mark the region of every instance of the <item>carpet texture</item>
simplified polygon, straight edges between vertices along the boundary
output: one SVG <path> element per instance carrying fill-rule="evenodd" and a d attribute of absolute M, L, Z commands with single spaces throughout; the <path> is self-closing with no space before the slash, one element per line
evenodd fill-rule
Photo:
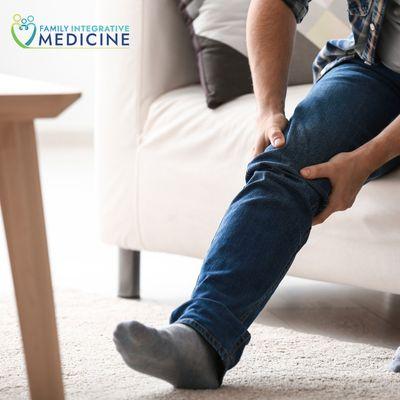
<path fill-rule="evenodd" d="M 112 333 L 117 321 L 135 319 L 159 327 L 165 325 L 171 310 L 167 307 L 145 301 L 133 301 L 102 297 L 75 292 L 61 292 L 56 295 L 57 309 L 67 399 L 130 399 L 187 400 L 208 399 L 250 400 L 257 399 L 294 399 L 298 400 L 315 399 L 381 399 L 394 399 L 400 397 L 400 375 L 388 372 L 386 368 L 392 356 L 393 350 L 369 345 L 343 342 L 331 338 L 301 333 L 283 328 L 274 328 L 257 324 L 251 326 L 252 339 L 237 367 L 227 373 L 223 387 L 215 391 L 198 391 L 176 390 L 164 382 L 135 372 L 127 368 L 115 350 L 112 340 Z M 15 308 L 13 299 L 0 299 L 0 399 L 5 400 L 27 399 L 27 386 Z"/>

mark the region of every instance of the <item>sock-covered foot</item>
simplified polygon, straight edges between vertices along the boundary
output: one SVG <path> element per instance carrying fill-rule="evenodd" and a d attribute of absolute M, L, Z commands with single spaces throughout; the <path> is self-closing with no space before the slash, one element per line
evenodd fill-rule
<path fill-rule="evenodd" d="M 400 347 L 399 347 L 396 352 L 392 361 L 389 367 L 390 371 L 398 373 L 400 372 Z"/>
<path fill-rule="evenodd" d="M 114 333 L 114 341 L 119 352 L 128 366 L 140 372 L 165 380 L 177 388 L 200 389 L 215 389 L 220 386 L 219 371 L 221 361 L 216 351 L 192 328 L 184 324 L 174 323 L 163 329 L 155 329 L 144 325 L 136 321 L 120 323 Z"/>

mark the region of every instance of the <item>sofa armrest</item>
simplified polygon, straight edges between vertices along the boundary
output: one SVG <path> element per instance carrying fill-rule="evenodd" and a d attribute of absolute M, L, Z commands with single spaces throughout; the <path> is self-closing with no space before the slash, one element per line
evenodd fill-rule
<path fill-rule="evenodd" d="M 151 104 L 159 96 L 173 89 L 198 82 L 198 75 L 194 52 L 191 42 L 189 33 L 180 14 L 176 0 L 97 0 L 97 15 L 99 23 L 129 24 L 131 29 L 131 43 L 129 49 L 99 52 L 96 62 L 97 77 L 96 82 L 97 97 L 101 99 L 96 108 L 98 117 L 112 123 L 113 131 L 115 136 L 115 117 L 130 128 L 130 134 L 134 133 L 139 136 Z M 112 121 L 106 120 L 112 115 Z"/>
<path fill-rule="evenodd" d="M 125 248 L 130 248 L 134 242 L 136 248 L 140 248 L 140 236 L 137 224 L 138 217 L 136 211 L 135 194 L 137 182 L 137 150 L 142 130 L 151 103 L 159 96 L 173 89 L 198 82 L 198 74 L 189 34 L 178 9 L 176 0 L 98 0 L 96 13 L 98 24 L 129 24 L 131 32 L 129 48 L 114 50 L 101 50 L 96 54 L 95 101 L 95 156 L 96 184 L 99 212 L 101 236 L 104 241 Z"/>

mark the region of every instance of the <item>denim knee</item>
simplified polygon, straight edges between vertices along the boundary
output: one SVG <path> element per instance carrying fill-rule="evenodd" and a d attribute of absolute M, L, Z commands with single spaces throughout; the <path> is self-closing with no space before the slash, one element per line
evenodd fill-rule
<path fill-rule="evenodd" d="M 256 171 L 269 171 L 275 174 L 283 175 L 295 181 L 301 181 L 318 193 L 321 198 L 322 205 L 326 205 L 331 189 L 331 185 L 329 180 L 324 178 L 312 180 L 308 180 L 302 177 L 300 170 L 305 167 L 328 161 L 335 153 L 335 146 L 326 145 L 327 140 L 332 140 L 332 135 L 329 134 L 330 127 L 326 127 L 323 117 L 318 112 L 314 113 L 309 113 L 313 106 L 307 98 L 298 104 L 293 114 L 283 131 L 285 138 L 285 145 L 279 148 L 269 145 L 264 151 L 256 157 L 248 164 L 245 177 L 247 184 Z M 317 134 L 323 130 L 327 135 Z"/>
<path fill-rule="evenodd" d="M 290 151 L 285 151 L 285 148 L 275 149 L 277 148 L 270 149 L 271 145 L 266 150 L 249 163 L 247 167 L 245 179 L 247 185 L 251 185 L 254 179 L 260 181 L 259 177 L 262 176 L 263 184 L 267 190 L 276 190 L 276 183 L 287 189 L 287 194 L 302 194 L 310 206 L 314 215 L 320 212 L 326 205 L 328 201 L 331 189 L 331 185 L 328 179 L 307 180 L 300 174 L 299 170 L 308 164 L 299 166 L 298 162 L 292 158 Z"/>

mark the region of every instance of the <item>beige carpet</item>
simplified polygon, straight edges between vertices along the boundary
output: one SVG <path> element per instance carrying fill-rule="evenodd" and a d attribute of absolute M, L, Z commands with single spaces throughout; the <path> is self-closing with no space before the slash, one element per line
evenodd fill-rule
<path fill-rule="evenodd" d="M 125 366 L 116 352 L 111 339 L 113 329 L 117 322 L 122 320 L 135 319 L 157 326 L 163 326 L 168 319 L 170 308 L 151 303 L 108 298 L 74 292 L 57 293 L 57 307 L 64 368 L 64 377 L 68 399 L 110 399 L 142 400 L 153 399 L 168 400 L 227 399 L 231 400 L 254 399 L 294 399 L 298 400 L 313 399 L 400 399 L 400 374 L 386 372 L 386 367 L 392 355 L 392 350 L 368 345 L 343 342 L 325 337 L 300 333 L 292 330 L 255 325 L 251 328 L 252 340 L 238 366 L 227 373 L 223 387 L 215 391 L 195 391 L 175 390 L 169 385 L 159 380 L 136 373 Z M 1 299 L 0 304 L 0 400 L 27 399 L 26 380 L 13 299 Z"/>

